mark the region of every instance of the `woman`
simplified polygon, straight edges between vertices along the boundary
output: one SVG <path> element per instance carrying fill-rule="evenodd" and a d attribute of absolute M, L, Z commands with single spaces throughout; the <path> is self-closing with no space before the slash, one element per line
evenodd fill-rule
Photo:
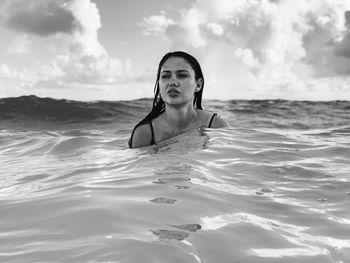
<path fill-rule="evenodd" d="M 203 110 L 201 104 L 204 85 L 204 77 L 200 66 L 198 62 L 193 56 L 181 51 L 177 51 L 168 53 L 163 57 L 159 64 L 155 86 L 155 95 L 151 112 L 134 127 L 129 143 L 129 148 L 135 148 L 155 144 L 172 137 L 185 132 L 202 127 L 216 128 L 229 127 L 228 123 L 215 113 L 211 113 Z"/>

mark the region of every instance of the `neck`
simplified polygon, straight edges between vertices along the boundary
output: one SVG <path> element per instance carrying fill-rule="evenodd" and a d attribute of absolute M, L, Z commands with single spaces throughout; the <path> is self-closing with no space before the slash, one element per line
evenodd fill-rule
<path fill-rule="evenodd" d="M 180 129 L 178 130 L 183 129 L 187 127 L 193 123 L 196 119 L 197 115 L 198 114 L 196 109 L 194 109 L 192 102 L 183 107 L 175 107 L 167 105 L 166 104 L 165 117 L 166 121 L 171 128 Z"/>

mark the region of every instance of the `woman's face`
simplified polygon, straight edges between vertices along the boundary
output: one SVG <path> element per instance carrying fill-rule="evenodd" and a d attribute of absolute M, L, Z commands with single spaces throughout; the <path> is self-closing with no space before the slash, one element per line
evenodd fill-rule
<path fill-rule="evenodd" d="M 173 105 L 179 105 L 186 104 L 190 101 L 193 102 L 194 93 L 200 90 L 202 86 L 202 79 L 195 80 L 195 73 L 190 64 L 184 59 L 180 57 L 170 57 L 163 65 L 160 72 L 159 82 L 160 94 L 163 100 L 166 104 Z"/>

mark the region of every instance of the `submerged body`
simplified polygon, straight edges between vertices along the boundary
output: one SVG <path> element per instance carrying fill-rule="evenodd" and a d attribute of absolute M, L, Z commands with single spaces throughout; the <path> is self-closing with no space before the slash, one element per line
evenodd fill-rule
<path fill-rule="evenodd" d="M 187 127 L 181 131 L 174 130 L 169 124 L 166 120 L 164 114 L 163 114 L 147 123 L 140 126 L 135 130 L 134 135 L 133 145 L 138 147 L 156 144 L 163 141 L 175 136 L 195 129 L 204 128 L 215 128 L 224 127 L 225 123 L 224 124 L 222 120 L 216 113 L 212 113 L 202 110 L 197 110 L 195 120 L 189 124 L 189 127 Z"/>

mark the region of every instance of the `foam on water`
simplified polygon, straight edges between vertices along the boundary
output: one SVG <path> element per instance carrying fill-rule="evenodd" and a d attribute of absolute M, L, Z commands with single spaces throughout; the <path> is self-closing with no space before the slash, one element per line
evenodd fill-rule
<path fill-rule="evenodd" d="M 132 127 L 141 114 L 136 112 L 134 118 L 121 122 L 111 115 L 107 121 L 99 122 L 99 113 L 106 120 L 105 110 L 121 115 L 108 103 L 89 104 L 89 108 L 97 109 L 100 113 L 89 112 L 98 119 L 70 122 L 55 118 L 57 112 L 43 120 L 37 115 L 35 124 L 31 128 L 23 118 L 6 119 L 0 128 L 0 262 L 54 261 L 169 262 L 350 262 L 350 160 L 350 132 L 348 106 L 345 102 L 334 103 L 250 102 L 223 102 L 211 101 L 208 107 L 224 115 L 232 123 L 233 128 L 216 130 L 204 129 L 180 135 L 158 145 L 137 149 L 129 149 L 125 146 Z M 123 102 L 127 112 L 145 107 L 144 101 Z M 124 120 L 132 114 L 127 113 L 118 119 Z M 88 106 L 77 103 L 82 111 Z M 287 114 L 292 112 L 298 115 L 293 117 Z M 37 105 L 43 102 L 37 99 Z"/>

